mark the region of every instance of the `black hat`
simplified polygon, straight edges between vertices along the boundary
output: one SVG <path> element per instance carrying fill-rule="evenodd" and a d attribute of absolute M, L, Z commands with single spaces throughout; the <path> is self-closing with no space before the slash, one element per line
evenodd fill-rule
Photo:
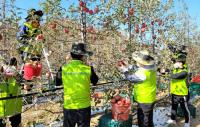
<path fill-rule="evenodd" d="M 178 54 L 177 54 L 176 58 L 176 62 L 186 62 L 186 54 L 182 53 Z"/>
<path fill-rule="evenodd" d="M 36 20 L 41 20 L 39 19 L 43 16 L 43 12 L 40 10 L 35 11 L 37 10 L 35 9 L 29 9 L 27 13 L 28 13 L 28 15 L 25 19 L 27 20 L 25 21 Z"/>
<path fill-rule="evenodd" d="M 89 51 L 86 50 L 86 46 L 88 46 L 84 43 L 82 43 L 76 42 L 72 44 L 71 53 L 78 55 L 92 56 L 93 54 L 93 52 Z"/>

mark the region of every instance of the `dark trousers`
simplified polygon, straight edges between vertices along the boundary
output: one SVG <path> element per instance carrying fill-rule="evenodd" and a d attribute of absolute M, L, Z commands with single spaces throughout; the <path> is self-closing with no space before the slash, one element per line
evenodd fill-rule
<path fill-rule="evenodd" d="M 9 121 L 11 122 L 11 126 L 14 127 L 19 127 L 19 126 L 21 122 L 21 114 L 17 114 L 19 115 L 16 115 L 9 117 Z M 0 127 L 6 127 L 6 123 L 4 123 L 3 119 L 0 119 Z"/>
<path fill-rule="evenodd" d="M 79 127 L 90 127 L 90 121 L 91 111 L 91 107 L 87 107 L 89 108 L 79 109 L 64 109 L 64 127 L 75 127 L 76 123 L 78 126 Z"/>
<path fill-rule="evenodd" d="M 138 119 L 138 126 L 141 127 L 154 127 L 153 120 L 153 113 L 154 103 L 146 104 L 142 103 L 138 103 L 137 115 Z"/>
<path fill-rule="evenodd" d="M 24 64 L 26 60 L 28 56 L 29 55 L 31 54 L 21 51 L 19 53 L 22 61 Z"/>
<path fill-rule="evenodd" d="M 174 120 L 176 119 L 177 110 L 179 103 L 180 105 L 180 106 L 183 112 L 184 112 L 185 122 L 185 123 L 189 123 L 190 121 L 190 112 L 188 106 L 188 96 L 183 96 L 173 95 L 172 93 L 172 104 L 171 115 L 171 119 Z"/>

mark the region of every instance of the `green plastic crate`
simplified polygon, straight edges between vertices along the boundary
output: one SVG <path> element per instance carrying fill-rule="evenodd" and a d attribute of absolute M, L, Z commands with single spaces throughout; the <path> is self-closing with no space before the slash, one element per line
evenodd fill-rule
<path fill-rule="evenodd" d="M 190 97 L 192 98 L 196 96 L 200 96 L 200 90 L 198 91 L 190 91 Z"/>
<path fill-rule="evenodd" d="M 133 116 L 129 115 L 129 119 L 126 121 L 119 121 L 112 119 L 112 115 L 113 114 L 109 113 L 107 114 L 106 114 L 100 117 L 99 122 L 99 127 L 132 127 L 132 117 Z"/>
<path fill-rule="evenodd" d="M 196 118 L 196 107 L 195 107 L 192 105 L 188 105 L 189 110 L 190 112 L 190 116 L 193 116 L 191 117 Z M 184 117 L 184 114 L 180 106 L 178 106 L 177 113 L 178 116 L 180 117 Z"/>
<path fill-rule="evenodd" d="M 200 96 L 200 83 L 196 83 L 192 82 L 189 87 L 190 95 L 191 99 L 192 98 L 195 96 Z"/>
<path fill-rule="evenodd" d="M 198 90 L 196 89 L 200 90 L 200 83 L 191 82 L 190 85 L 190 89 L 193 90 Z"/>

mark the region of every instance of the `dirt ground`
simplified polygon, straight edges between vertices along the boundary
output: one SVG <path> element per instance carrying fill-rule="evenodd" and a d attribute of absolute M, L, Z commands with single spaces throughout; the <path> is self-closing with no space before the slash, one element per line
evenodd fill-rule
<path fill-rule="evenodd" d="M 22 117 L 23 125 L 25 127 L 29 127 L 30 125 L 29 123 L 35 122 L 38 123 L 46 123 L 46 125 L 47 127 L 49 122 L 50 123 L 56 120 L 57 119 L 62 117 L 62 107 L 59 103 L 55 104 L 51 103 L 53 104 L 44 104 L 37 107 L 35 107 L 31 109 L 24 113 L 23 113 Z M 195 119 L 193 118 L 191 118 L 191 127 L 200 127 L 200 102 L 198 102 L 196 106 L 197 110 L 197 115 Z M 104 114 L 99 114 L 101 115 L 97 115 L 91 119 L 91 127 L 95 127 L 98 126 L 98 122 L 99 118 Z M 183 118 L 179 118 L 178 126 L 176 127 L 183 127 L 184 120 Z M 134 124 L 134 121 L 133 122 Z"/>
<path fill-rule="evenodd" d="M 50 102 L 48 103 L 37 105 L 34 106 L 29 109 L 26 109 L 26 111 L 22 113 L 22 123 L 23 127 L 33 127 L 33 124 L 31 123 L 41 123 L 46 126 L 44 127 L 49 127 L 49 124 L 53 122 L 54 121 L 58 120 L 63 117 L 62 109 L 62 105 L 59 103 Z M 199 101 L 195 104 L 196 110 L 197 108 L 196 118 L 191 118 L 191 127 L 200 127 L 200 101 Z M 91 127 L 96 127 L 98 126 L 99 118 L 104 114 L 98 114 L 100 115 L 95 115 L 91 120 Z M 176 127 L 183 127 L 184 120 L 183 118 L 179 118 L 178 121 L 178 126 Z M 133 124 L 135 124 L 138 122 L 134 121 L 133 120 Z M 6 127 L 10 127 L 9 125 Z"/>

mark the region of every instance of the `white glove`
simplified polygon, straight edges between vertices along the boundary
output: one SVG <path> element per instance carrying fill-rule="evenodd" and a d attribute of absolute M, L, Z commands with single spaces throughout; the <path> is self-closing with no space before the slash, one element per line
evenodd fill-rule
<path fill-rule="evenodd" d="M 165 69 L 163 67 L 160 71 L 161 73 L 165 73 Z"/>
<path fill-rule="evenodd" d="M 180 66 L 180 64 L 179 63 L 175 63 L 174 66 L 174 68 L 179 68 Z"/>
<path fill-rule="evenodd" d="M 120 66 L 118 67 L 117 67 L 119 71 L 125 73 L 123 72 L 129 71 L 127 70 L 129 69 L 124 66 Z"/>

